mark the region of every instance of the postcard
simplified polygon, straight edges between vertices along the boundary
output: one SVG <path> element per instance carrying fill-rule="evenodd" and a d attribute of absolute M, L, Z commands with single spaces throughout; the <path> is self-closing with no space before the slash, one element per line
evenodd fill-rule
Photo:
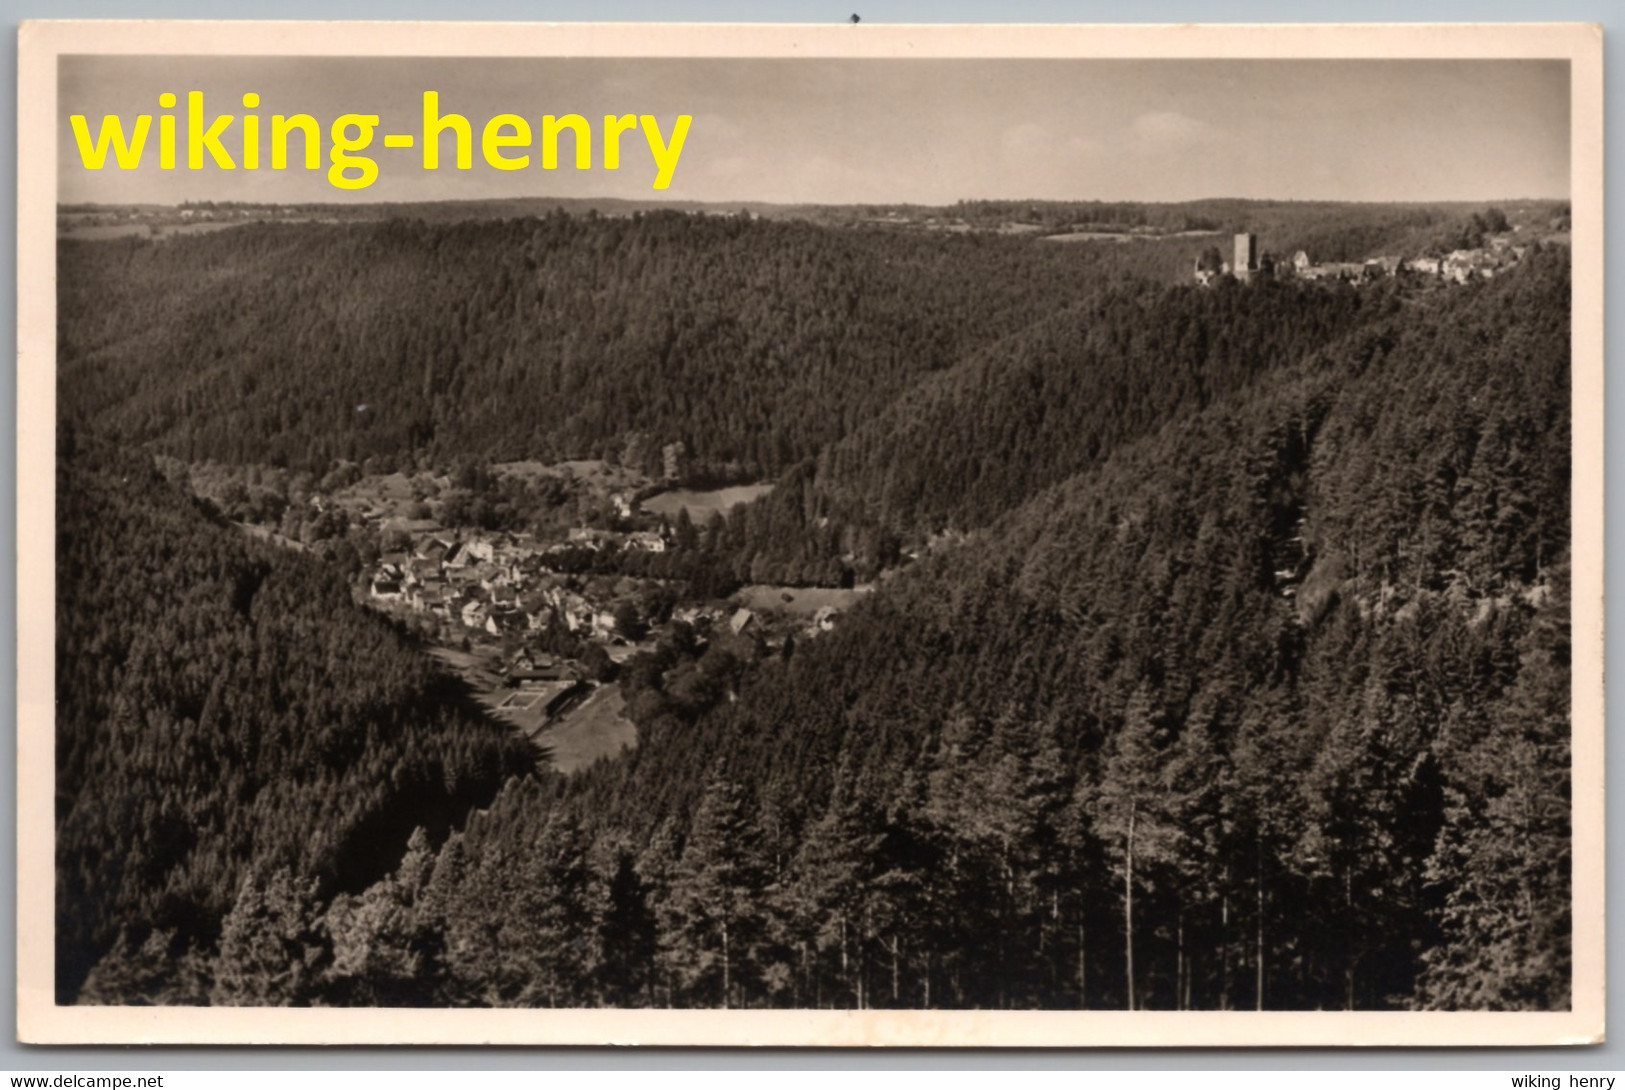
<path fill-rule="evenodd" d="M 1004 1046 L 1589 1044 L 1603 1035 L 1602 47 L 1596 26 L 883 26 L 39 21 L 22 26 L 19 206 L 19 1029 L 25 1042 Z"/>

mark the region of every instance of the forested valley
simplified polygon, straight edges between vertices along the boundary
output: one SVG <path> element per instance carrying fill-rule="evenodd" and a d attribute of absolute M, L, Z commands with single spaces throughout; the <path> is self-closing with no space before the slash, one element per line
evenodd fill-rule
<path fill-rule="evenodd" d="M 1566 246 L 1541 245 L 1505 276 L 1447 289 L 1184 282 L 1201 238 L 1115 245 L 650 213 L 454 224 L 264 225 L 169 241 L 65 242 L 61 248 L 58 581 L 58 989 L 62 1002 L 1177 1009 L 1558 1009 L 1569 1005 L 1569 266 Z M 305 468 L 621 454 L 680 440 L 714 479 L 776 478 L 772 492 L 640 563 L 676 582 L 876 580 L 876 589 L 817 640 L 710 639 L 674 621 L 618 669 L 638 745 L 571 777 L 547 771 L 425 662 L 409 635 L 351 605 L 343 579 L 318 559 L 253 544 L 155 472 L 153 456 Z M 1439 214 L 1345 208 L 1350 250 L 1453 228 Z"/>
<path fill-rule="evenodd" d="M 385 623 L 352 607 L 344 582 L 319 561 L 249 542 L 231 528 L 213 524 L 156 473 L 148 457 L 128 454 L 65 425 L 58 444 L 57 811 L 57 985 L 59 997 L 139 1002 L 156 985 L 176 1002 L 256 1002 L 255 983 L 238 983 L 210 963 L 214 949 L 301 978 L 300 951 L 267 927 L 275 910 L 252 900 L 269 887 L 292 899 L 360 890 L 393 868 L 416 828 L 442 837 L 474 807 L 489 802 L 506 779 L 534 769 L 531 748 L 465 708 L 457 692 Z"/>

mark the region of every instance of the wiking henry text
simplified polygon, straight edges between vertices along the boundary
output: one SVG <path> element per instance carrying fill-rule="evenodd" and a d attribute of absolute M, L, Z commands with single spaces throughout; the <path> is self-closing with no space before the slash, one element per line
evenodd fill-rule
<path fill-rule="evenodd" d="M 605 114 L 599 126 L 581 114 L 542 115 L 535 126 L 518 113 L 498 113 L 478 125 L 462 114 L 442 111 L 438 91 L 423 91 L 419 131 L 377 134 L 379 114 L 346 113 L 332 119 L 325 132 L 327 179 L 336 188 L 361 191 L 379 179 L 380 161 L 365 154 L 378 136 L 384 149 L 419 150 L 422 170 L 439 170 L 444 162 L 458 170 L 472 169 L 476 148 L 486 164 L 496 170 L 558 169 L 563 137 L 575 169 L 620 169 L 623 140 L 645 144 L 653 163 L 652 189 L 665 190 L 671 183 L 693 117 L 679 113 L 667 134 L 656 115 Z M 100 171 L 110 164 L 129 171 L 142 165 L 156 117 L 158 168 L 180 169 L 184 147 L 184 169 L 288 170 L 290 163 L 307 170 L 321 169 L 324 158 L 324 129 L 309 113 L 259 115 L 260 95 L 249 91 L 240 97 L 245 113 L 207 113 L 202 91 L 190 91 L 182 120 L 170 112 L 136 114 L 128 131 L 119 115 L 103 115 L 93 136 L 88 116 L 73 113 L 70 122 L 83 167 Z M 159 96 L 161 111 L 175 110 L 178 96 L 168 91 Z"/>

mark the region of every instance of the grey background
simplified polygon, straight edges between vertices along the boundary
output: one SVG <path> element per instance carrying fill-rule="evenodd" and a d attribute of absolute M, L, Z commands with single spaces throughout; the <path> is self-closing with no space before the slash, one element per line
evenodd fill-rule
<path fill-rule="evenodd" d="M 1625 11 L 1616 0 L 1372 0 L 1357 5 L 1329 0 L 1077 0 L 882 0 L 679 0 L 664 4 L 646 0 L 464 0 L 460 3 L 429 0 L 296 0 L 272 5 L 240 0 L 0 0 L 6 43 L 0 62 L 0 204 L 16 207 L 16 38 L 18 21 L 30 18 L 115 18 L 442 19 L 540 21 L 665 21 L 842 23 L 855 11 L 867 23 L 1052 23 L 1564 21 L 1599 22 L 1605 27 L 1607 186 L 1606 297 L 1611 318 L 1620 310 L 1619 250 L 1625 238 L 1615 212 L 1624 102 L 1617 92 Z M 589 1070 L 699 1068 L 758 1069 L 890 1069 L 993 1068 L 1066 1069 L 1473 1069 L 1547 1072 L 1625 1069 L 1625 1027 L 1618 999 L 1609 1006 L 1607 1046 L 1579 1049 L 1379 1049 L 975 1051 L 486 1049 L 366 1048 L 47 1048 L 20 1046 L 14 1041 L 16 784 L 14 772 L 0 780 L 0 1070 L 95 1071 L 250 1069 L 544 1069 Z M 15 755 L 16 571 L 16 413 L 14 368 L 0 374 L 0 663 L 0 754 Z M 1625 446 L 1608 444 L 1606 540 L 1610 562 L 1625 545 Z M 1625 956 L 1618 924 L 1625 915 L 1625 885 L 1618 867 L 1609 867 L 1607 886 L 1611 943 L 1608 960 L 1610 990 L 1623 979 Z M 16 296 L 15 234 L 10 232 L 0 254 L 4 301 L 0 322 L 4 343 L 15 344 Z M 1614 381 L 1610 364 L 1606 403 L 1607 432 L 1625 422 L 1625 384 Z M 1608 564 L 1608 630 L 1620 631 L 1625 614 L 1619 595 L 1620 565 Z M 1608 747 L 1607 780 L 1625 784 L 1625 750 Z M 1611 792 L 1606 812 L 1609 841 L 1620 843 L 1620 802 Z M 1608 648 L 1607 673 L 1625 677 L 1625 651 L 1616 639 Z M 1617 321 L 1608 322 L 1607 358 L 1612 363 L 1625 346 Z M 1616 684 L 1607 695 L 1609 721 L 1624 697 Z"/>

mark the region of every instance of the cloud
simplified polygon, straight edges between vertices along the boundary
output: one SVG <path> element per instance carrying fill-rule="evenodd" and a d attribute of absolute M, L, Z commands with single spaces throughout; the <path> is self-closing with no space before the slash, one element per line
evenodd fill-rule
<path fill-rule="evenodd" d="M 1214 144 L 1222 135 L 1221 130 L 1210 123 L 1176 111 L 1157 111 L 1138 115 L 1130 125 L 1136 139 L 1145 149 L 1153 151 L 1174 151 Z"/>

